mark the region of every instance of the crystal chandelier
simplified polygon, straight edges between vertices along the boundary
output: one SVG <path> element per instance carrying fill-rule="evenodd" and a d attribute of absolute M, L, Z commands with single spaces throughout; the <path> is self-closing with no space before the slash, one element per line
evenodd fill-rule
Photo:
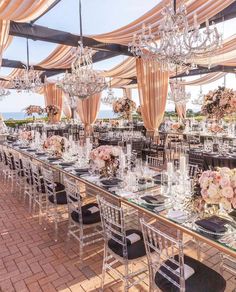
<path fill-rule="evenodd" d="M 114 92 L 111 87 L 111 78 L 110 80 L 109 87 L 107 91 L 107 95 L 104 96 L 101 100 L 101 102 L 105 105 L 110 106 L 114 105 L 113 104 L 117 99 L 117 97 L 115 97 Z"/>
<path fill-rule="evenodd" d="M 29 66 L 29 47 L 28 38 L 27 40 L 27 64 L 28 65 L 24 66 L 23 72 L 12 78 L 10 82 L 12 88 L 17 90 L 19 92 L 25 91 L 30 92 L 30 91 L 34 92 L 38 90 L 42 86 L 42 82 L 40 77 L 41 73 L 40 71 L 35 71 L 33 67 L 34 66 Z"/>
<path fill-rule="evenodd" d="M 197 21 L 197 14 L 194 15 L 194 25 L 190 26 L 188 23 L 187 14 L 185 5 L 181 3 L 177 10 L 176 5 L 176 0 L 174 0 L 172 5 L 165 7 L 162 12 L 163 18 L 161 22 L 157 33 L 152 33 L 152 28 L 150 24 L 148 27 L 143 26 L 141 33 L 133 35 L 133 39 L 129 46 L 129 51 L 133 53 L 134 56 L 141 57 L 145 60 L 155 60 L 159 62 L 163 71 L 164 70 L 173 71 L 177 65 L 188 73 L 189 69 L 197 68 L 196 67 L 195 63 L 199 57 L 206 57 L 210 58 L 220 46 L 222 42 L 222 38 L 212 21 L 211 28 L 209 25 L 209 21 L 207 20 L 205 29 L 201 28 Z"/>
<path fill-rule="evenodd" d="M 78 103 L 78 97 L 74 96 L 67 95 L 66 99 L 65 101 L 68 106 L 69 104 L 69 106 L 71 110 L 71 118 L 74 119 L 75 117 L 75 113 Z"/>
<path fill-rule="evenodd" d="M 168 100 L 173 102 L 177 105 L 186 105 L 190 99 L 191 98 L 191 94 L 186 92 L 185 90 L 185 86 L 181 84 L 182 80 L 178 80 L 177 77 L 174 81 L 170 81 L 170 89 L 171 89 L 168 95 Z"/>
<path fill-rule="evenodd" d="M 75 58 L 72 64 L 71 69 L 71 73 L 66 72 L 64 78 L 57 83 L 58 87 L 62 88 L 62 90 L 70 96 L 76 96 L 80 99 L 85 99 L 104 90 L 107 86 L 105 79 L 99 72 L 94 70 L 93 68 L 92 53 L 92 49 L 87 47 L 83 47 L 82 23 L 81 6 L 81 0 L 79 0 L 80 18 L 80 39 L 78 47 L 75 54 Z"/>
<path fill-rule="evenodd" d="M 204 100 L 204 95 L 202 90 L 202 86 L 200 86 L 200 90 L 198 96 L 196 98 L 192 100 L 192 104 L 195 105 L 199 105 L 201 106 L 203 104 Z"/>
<path fill-rule="evenodd" d="M 10 95 L 10 91 L 5 89 L 6 88 L 4 88 L 0 86 L 0 101 L 2 101 L 6 96 Z"/>

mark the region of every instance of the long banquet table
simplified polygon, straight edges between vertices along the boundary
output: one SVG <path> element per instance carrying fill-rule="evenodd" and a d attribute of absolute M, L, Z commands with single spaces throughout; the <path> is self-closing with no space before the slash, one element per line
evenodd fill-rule
<path fill-rule="evenodd" d="M 28 152 L 27 150 L 20 149 L 10 144 L 5 144 L 8 148 L 28 157 L 32 160 L 52 168 L 54 170 L 59 172 L 62 176 L 65 175 L 77 180 L 82 183 L 98 192 L 101 195 L 103 195 L 115 200 L 120 204 L 126 204 L 134 208 L 144 214 L 161 221 L 169 226 L 180 230 L 184 233 L 194 237 L 194 238 L 210 245 L 211 246 L 216 248 L 220 251 L 230 256 L 236 257 L 236 246 L 235 241 L 232 246 L 221 243 L 218 239 L 214 239 L 207 236 L 201 233 L 192 227 L 191 226 L 179 223 L 169 218 L 168 218 L 166 210 L 160 212 L 156 212 L 141 203 L 137 200 L 130 198 L 127 196 L 120 196 L 115 192 L 105 188 L 97 183 L 91 181 L 83 177 L 78 176 L 75 174 L 60 167 L 60 165 L 56 165 L 51 163 L 46 159 L 42 159 L 32 152 Z M 141 189 L 137 193 L 137 198 L 144 194 L 148 194 L 151 192 L 158 192 L 160 189 L 160 185 L 152 184 Z M 234 231 L 232 236 L 236 237 L 236 224 L 234 225 Z"/>

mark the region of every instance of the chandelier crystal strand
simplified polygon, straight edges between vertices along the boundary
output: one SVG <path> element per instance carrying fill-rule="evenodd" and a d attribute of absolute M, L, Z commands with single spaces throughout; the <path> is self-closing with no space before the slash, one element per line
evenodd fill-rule
<path fill-rule="evenodd" d="M 192 104 L 197 105 L 203 105 L 204 100 L 204 96 L 202 88 L 202 85 L 200 85 L 200 90 L 198 95 L 197 98 L 196 98 L 192 100 Z"/>
<path fill-rule="evenodd" d="M 6 96 L 10 95 L 10 91 L 0 86 L 0 101 L 2 101 Z"/>
<path fill-rule="evenodd" d="M 174 0 L 172 4 L 166 7 L 162 11 L 162 15 L 163 17 L 159 26 L 157 34 L 152 33 L 152 28 L 150 24 L 147 28 L 144 23 L 140 34 L 134 34 L 132 42 L 129 45 L 129 51 L 132 52 L 135 57 L 141 57 L 145 60 L 155 60 L 160 63 L 163 70 L 172 71 L 177 66 L 188 73 L 189 69 L 197 68 L 195 64 L 197 59 L 205 57 L 210 58 L 221 45 L 222 43 L 222 37 L 212 21 L 211 27 L 207 19 L 205 29 L 200 27 L 197 21 L 197 14 L 194 15 L 194 25 L 190 26 L 188 22 L 186 7 L 182 2 L 176 10 L 176 0 Z"/>
<path fill-rule="evenodd" d="M 19 75 L 12 78 L 10 82 L 11 83 L 11 87 L 15 89 L 19 92 L 25 91 L 30 92 L 30 91 L 34 92 L 40 89 L 42 85 L 42 82 L 40 77 L 41 73 L 42 72 L 34 70 L 33 66 L 29 66 L 29 47 L 28 38 L 27 40 L 27 63 L 26 67 L 24 64 L 24 67 L 23 72 L 19 74 Z"/>
<path fill-rule="evenodd" d="M 188 94 L 185 90 L 185 86 L 182 85 L 182 80 L 178 80 L 177 77 L 174 81 L 170 81 L 170 89 L 171 89 L 168 95 L 168 97 L 167 99 L 172 102 L 173 102 L 178 105 L 186 105 L 189 101 L 191 97 L 191 95 L 188 91 Z"/>
<path fill-rule="evenodd" d="M 71 73 L 66 72 L 64 78 L 58 81 L 57 85 L 66 93 L 70 96 L 75 96 L 81 99 L 85 99 L 104 90 L 108 86 L 105 79 L 100 72 L 93 69 L 93 62 L 92 60 L 93 52 L 91 48 L 85 47 L 83 45 L 82 22 L 81 7 L 81 0 L 79 1 L 80 13 L 80 40 L 78 44 L 78 47 L 75 53 L 75 58 L 73 62 L 71 68 Z"/>
<path fill-rule="evenodd" d="M 103 104 L 108 106 L 112 106 L 114 102 L 119 98 L 115 97 L 114 91 L 112 89 L 111 84 L 111 80 L 110 78 L 109 86 L 107 91 L 107 95 L 104 96 L 101 100 L 101 101 Z"/>

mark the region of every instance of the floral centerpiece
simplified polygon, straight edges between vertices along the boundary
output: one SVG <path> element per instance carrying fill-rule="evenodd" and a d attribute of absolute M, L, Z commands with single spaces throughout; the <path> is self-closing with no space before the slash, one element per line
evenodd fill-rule
<path fill-rule="evenodd" d="M 68 143 L 67 139 L 65 137 L 57 136 L 59 135 L 54 135 L 48 138 L 44 141 L 43 148 L 48 151 L 51 151 L 54 156 L 60 157 L 65 150 L 66 150 Z"/>
<path fill-rule="evenodd" d="M 44 113 L 44 109 L 42 107 L 35 105 L 31 105 L 27 107 L 24 109 L 24 110 L 28 116 L 30 116 L 34 113 L 39 114 L 37 115 L 42 115 Z"/>
<path fill-rule="evenodd" d="M 131 119 L 131 115 L 134 110 L 135 112 L 136 107 L 136 103 L 130 99 L 128 98 L 121 98 L 119 99 L 113 103 L 113 109 L 114 113 L 118 113 L 122 118 L 129 120 Z"/>
<path fill-rule="evenodd" d="M 236 112 L 236 92 L 231 89 L 219 86 L 217 90 L 212 91 L 208 91 L 210 92 L 204 96 L 204 102 L 202 108 L 202 113 L 206 115 L 210 118 L 220 119 L 224 117 L 225 115 L 229 115 Z"/>
<path fill-rule="evenodd" d="M 215 123 L 211 125 L 208 129 L 208 131 L 217 134 L 215 133 L 220 133 L 224 132 L 224 128 Z"/>
<path fill-rule="evenodd" d="M 106 177 L 111 177 L 115 176 L 119 166 L 119 162 L 118 158 L 120 151 L 119 147 L 112 146 L 108 145 L 103 145 L 105 146 L 100 146 L 97 148 L 91 151 L 90 156 L 90 158 L 92 162 L 95 167 L 95 169 L 99 170 L 101 176 Z"/>
<path fill-rule="evenodd" d="M 142 114 L 141 111 L 141 106 L 139 105 L 136 110 L 136 112 L 141 118 Z"/>
<path fill-rule="evenodd" d="M 185 127 L 186 126 L 182 123 L 178 122 L 177 123 L 173 123 L 171 126 L 171 130 L 174 131 L 180 132 L 184 131 Z"/>
<path fill-rule="evenodd" d="M 218 168 L 212 172 L 212 170 L 204 171 L 201 175 L 199 179 L 200 186 L 201 190 L 201 195 L 206 203 L 215 204 L 222 204 L 226 210 L 230 210 L 232 205 L 236 209 L 236 169 L 230 169 L 226 167 Z"/>
<path fill-rule="evenodd" d="M 49 120 L 49 122 L 52 122 L 53 121 L 53 117 L 57 115 L 59 112 L 59 108 L 57 106 L 53 105 L 48 105 L 47 107 L 46 105 L 45 112 L 47 113 Z"/>
<path fill-rule="evenodd" d="M 33 140 L 34 136 L 34 132 L 32 131 L 22 131 L 19 135 L 19 139 L 24 141 L 31 142 Z"/>

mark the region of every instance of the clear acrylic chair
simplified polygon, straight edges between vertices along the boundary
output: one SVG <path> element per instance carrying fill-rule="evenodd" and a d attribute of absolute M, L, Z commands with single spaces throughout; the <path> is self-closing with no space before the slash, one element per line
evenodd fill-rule
<path fill-rule="evenodd" d="M 46 216 L 48 220 L 48 221 L 52 220 L 54 224 L 55 237 L 55 241 L 59 240 L 58 239 L 58 224 L 63 221 L 67 220 L 67 215 L 66 217 L 67 211 L 67 198 L 65 188 L 63 184 L 54 181 L 54 175 L 53 171 L 44 167 L 41 167 L 41 169 L 43 180 L 43 185 L 45 189 L 46 197 Z"/>
<path fill-rule="evenodd" d="M 66 177 L 65 176 L 64 181 L 67 197 L 68 212 L 69 216 L 68 229 L 68 241 L 72 235 L 72 237 L 79 241 L 80 251 L 80 259 L 83 260 L 83 249 L 85 246 L 93 244 L 101 240 L 103 240 L 102 233 L 100 214 L 98 204 L 93 202 L 83 205 L 82 203 L 82 199 L 80 195 L 79 185 L 75 181 Z"/>
<path fill-rule="evenodd" d="M 21 159 L 22 163 L 22 167 L 24 175 L 24 203 L 26 200 L 27 197 L 28 199 L 29 205 L 29 209 L 30 213 L 32 211 L 32 207 L 34 195 L 33 180 L 32 178 L 31 163 L 30 159 L 24 156 L 22 156 Z"/>
<path fill-rule="evenodd" d="M 25 185 L 24 174 L 21 160 L 20 155 L 19 153 L 15 152 L 13 152 L 12 155 L 13 155 L 14 165 L 16 173 L 15 178 L 15 184 L 17 188 L 17 192 L 19 196 L 19 198 L 24 190 Z"/>
<path fill-rule="evenodd" d="M 34 212 L 37 206 L 38 207 L 39 215 L 39 223 L 41 226 L 42 222 L 43 216 L 46 210 L 46 199 L 45 188 L 43 182 L 43 178 L 41 174 L 40 167 L 36 162 L 32 162 L 31 165 L 32 174 L 34 193 L 33 204 L 33 208 Z"/>
<path fill-rule="evenodd" d="M 232 274 L 233 274 L 234 278 L 234 284 L 235 286 L 233 291 L 232 292 L 236 291 L 236 259 L 222 253 L 221 252 L 221 256 L 220 271 L 223 276 L 224 274 L 224 272 L 227 271 Z"/>
<path fill-rule="evenodd" d="M 7 167 L 9 167 L 6 169 L 5 176 L 6 180 L 10 183 L 11 187 L 11 192 L 13 191 L 13 187 L 14 187 L 17 174 L 16 168 L 15 167 L 14 158 L 12 154 L 12 152 L 8 151 L 8 149 L 5 150 L 5 151 Z"/>
<path fill-rule="evenodd" d="M 160 290 L 165 292 L 174 291 L 178 291 L 182 292 L 186 291 L 193 292 L 224 292 L 226 285 L 226 280 L 218 273 L 197 260 L 185 255 L 183 251 L 184 247 L 182 239 L 182 234 L 177 230 L 177 239 L 159 230 L 153 226 L 147 223 L 141 218 L 141 223 L 148 261 L 149 273 L 149 281 L 150 291 Z"/>
<path fill-rule="evenodd" d="M 147 165 L 152 168 L 159 169 L 161 169 L 163 166 L 163 161 L 158 157 L 151 156 L 147 155 L 146 158 Z"/>
<path fill-rule="evenodd" d="M 147 268 L 144 262 L 141 268 L 133 270 L 134 266 L 133 264 L 145 259 L 146 255 L 142 232 L 136 229 L 127 229 L 125 219 L 123 208 L 117 206 L 108 202 L 103 198 L 97 196 L 97 200 L 99 205 L 102 224 L 105 244 L 104 245 L 104 257 L 103 262 L 102 282 L 101 284 L 103 290 L 104 286 L 105 276 L 108 270 L 114 273 L 125 283 L 124 291 L 128 291 L 129 288 L 137 284 L 145 278 L 147 269 Z M 123 272 L 117 269 L 117 264 L 121 264 L 124 269 Z M 139 275 L 140 277 L 134 278 Z"/>

